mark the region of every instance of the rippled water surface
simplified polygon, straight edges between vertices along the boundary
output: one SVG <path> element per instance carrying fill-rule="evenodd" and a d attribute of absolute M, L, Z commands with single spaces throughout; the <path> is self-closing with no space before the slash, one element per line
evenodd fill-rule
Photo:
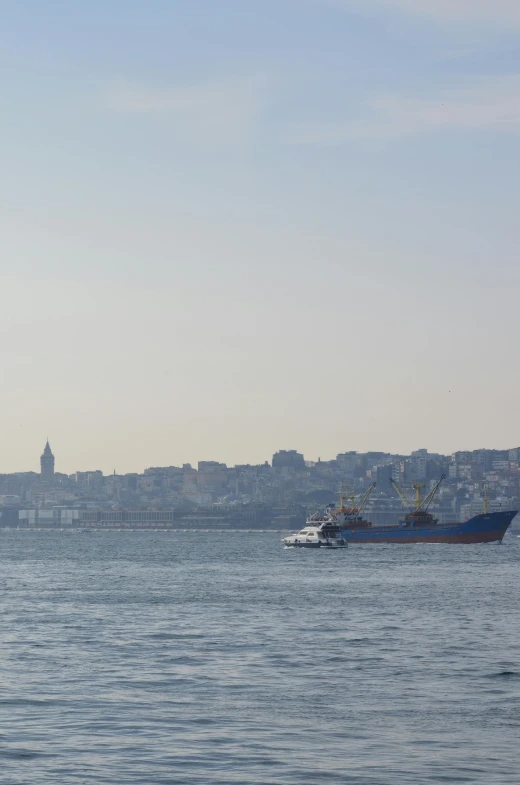
<path fill-rule="evenodd" d="M 501 546 L 359 545 L 344 551 L 284 551 L 276 533 L 211 534 L 122 532 L 90 533 L 3 531 L 0 535 L 1 628 L 0 695 L 0 783 L 45 784 L 195 783 L 268 785 L 474 783 L 518 785 L 520 765 L 520 539 L 511 532 Z"/>

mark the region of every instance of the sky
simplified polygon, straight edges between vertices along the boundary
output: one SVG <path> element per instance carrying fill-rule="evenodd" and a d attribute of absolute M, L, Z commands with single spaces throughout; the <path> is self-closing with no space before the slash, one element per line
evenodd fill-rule
<path fill-rule="evenodd" d="M 217 0 L 3 0 L 0 39 L 0 193 L 2 373 L 0 377 L 0 472 L 37 470 L 47 436 L 56 456 L 56 470 L 142 471 L 146 467 L 217 459 L 231 464 L 264 462 L 278 449 L 299 449 L 309 460 L 328 459 L 345 450 L 406 452 L 423 447 L 439 452 L 520 445 L 519 265 L 520 5 L 517 0 Z"/>

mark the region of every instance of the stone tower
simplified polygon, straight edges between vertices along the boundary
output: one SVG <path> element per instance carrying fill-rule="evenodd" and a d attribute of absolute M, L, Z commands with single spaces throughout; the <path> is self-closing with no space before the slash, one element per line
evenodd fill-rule
<path fill-rule="evenodd" d="M 47 441 L 44 450 L 40 458 L 41 472 L 41 478 L 42 482 L 52 482 L 54 478 L 54 469 L 55 459 L 50 447 L 48 440 Z"/>

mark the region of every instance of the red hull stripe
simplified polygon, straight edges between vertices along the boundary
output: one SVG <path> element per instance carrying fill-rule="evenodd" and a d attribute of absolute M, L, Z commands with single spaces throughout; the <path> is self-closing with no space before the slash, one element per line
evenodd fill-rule
<path fill-rule="evenodd" d="M 406 538 L 390 537 L 379 536 L 376 538 L 357 538 L 348 540 L 349 543 L 388 543 L 392 544 L 435 543 L 472 544 L 501 541 L 506 531 L 497 532 L 496 530 L 488 533 L 474 533 L 432 536 L 411 536 L 407 535 Z"/>

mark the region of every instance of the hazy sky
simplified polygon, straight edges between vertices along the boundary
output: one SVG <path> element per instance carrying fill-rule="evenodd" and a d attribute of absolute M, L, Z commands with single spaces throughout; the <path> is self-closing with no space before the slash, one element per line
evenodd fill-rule
<path fill-rule="evenodd" d="M 91 0 L 3 0 L 0 49 L 2 186 L 0 190 L 2 375 L 0 472 L 35 469 L 47 435 L 57 457 L 56 470 L 142 471 L 146 466 L 209 460 L 259 463 L 281 448 L 298 448 L 308 459 L 329 458 L 344 450 L 439 451 L 520 445 L 519 266 L 520 4 L 516 0 Z"/>

